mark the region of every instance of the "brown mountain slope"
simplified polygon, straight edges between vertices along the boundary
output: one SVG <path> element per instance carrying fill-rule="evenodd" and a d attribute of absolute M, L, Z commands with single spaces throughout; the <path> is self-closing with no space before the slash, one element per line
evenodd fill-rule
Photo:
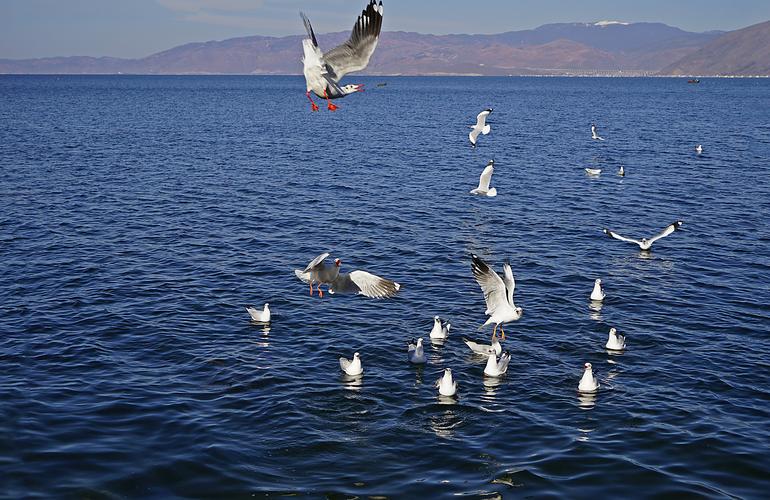
<path fill-rule="evenodd" d="M 733 75 L 752 76 L 759 75 L 770 76 L 770 21 L 768 21 L 725 34 L 696 51 L 687 55 L 678 61 L 662 69 L 659 74 L 664 75 Z"/>

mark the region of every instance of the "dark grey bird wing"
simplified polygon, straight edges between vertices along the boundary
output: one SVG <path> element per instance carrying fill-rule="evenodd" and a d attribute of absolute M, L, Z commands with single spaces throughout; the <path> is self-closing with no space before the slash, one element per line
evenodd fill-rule
<path fill-rule="evenodd" d="M 383 14 L 383 8 L 381 0 L 378 5 L 375 0 L 371 0 L 358 18 L 354 26 L 350 37 L 347 41 L 324 54 L 324 59 L 333 72 L 333 77 L 337 82 L 348 73 L 364 69 L 368 64 L 378 42 L 382 24 Z"/>

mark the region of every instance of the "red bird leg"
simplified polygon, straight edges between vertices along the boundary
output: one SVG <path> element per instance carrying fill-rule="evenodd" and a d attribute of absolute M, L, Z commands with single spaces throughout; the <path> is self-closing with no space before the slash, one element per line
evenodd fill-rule
<path fill-rule="evenodd" d="M 313 101 L 310 95 L 310 91 L 308 91 L 307 90 L 306 95 L 310 102 L 312 111 L 318 111 L 319 109 L 318 105 Z M 311 290 L 312 288 L 312 283 L 311 285 Z"/>
<path fill-rule="evenodd" d="M 311 280 L 310 285 L 310 296 L 314 295 L 313 294 L 313 283 Z"/>
<path fill-rule="evenodd" d="M 318 289 L 319 297 L 322 298 L 323 298 L 323 292 L 321 288 L 321 284 L 319 282 Z"/>
<path fill-rule="evenodd" d="M 327 94 L 327 92 L 325 88 L 324 90 L 324 97 L 326 98 L 327 102 L 327 106 L 329 111 L 336 111 L 338 108 L 335 104 L 331 103 L 331 102 Z"/>

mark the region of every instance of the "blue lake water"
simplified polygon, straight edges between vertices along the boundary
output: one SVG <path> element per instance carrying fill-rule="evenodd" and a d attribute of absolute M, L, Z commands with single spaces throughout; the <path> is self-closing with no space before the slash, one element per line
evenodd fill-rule
<path fill-rule="evenodd" d="M 703 79 L 696 86 L 677 79 L 506 78 L 348 78 L 346 83 L 365 82 L 368 91 L 338 101 L 339 111 L 311 113 L 301 77 L 1 76 L 0 85 L 0 495 L 6 497 L 170 497 L 311 496 L 472 497 L 765 496 L 770 468 L 770 223 L 770 80 Z M 505 327 L 512 359 L 506 378 L 487 381 L 461 338 L 489 339 L 476 328 L 485 321 L 483 296 L 470 271 L 470 253 L 478 253 L 498 271 L 509 258 L 516 278 L 516 303 L 525 310 L 522 319 Z M 292 272 L 325 250 L 342 259 L 343 270 L 363 269 L 400 282 L 404 287 L 394 300 L 377 300 L 356 296 L 311 297 Z M 427 337 L 435 314 L 449 319 L 453 326 L 447 343 L 428 346 L 426 367 L 409 366 L 405 346 L 413 337 Z M 604 226 L 628 236 L 649 236 L 679 218 L 684 229 L 656 243 L 650 256 L 601 234 Z M 444 367 L 452 367 L 460 386 L 454 405 L 438 399 L 433 385 Z M 496 199 L 468 195 L 490 158 L 495 158 Z M 466 136 L 479 110 L 492 106 L 491 131 L 471 150 Z M 341 378 L 337 357 L 361 352 L 365 375 L 354 383 Z M 584 362 L 592 362 L 602 387 L 595 396 L 579 396 L 576 390 Z M 274 318 L 269 328 L 251 323 L 243 306 L 270 302 Z M 612 325 L 627 335 L 627 352 L 611 355 L 603 347 Z M 588 308 L 593 279 L 602 277 L 607 295 L 601 311 Z M 596 122 L 605 142 L 591 141 L 589 123 Z M 600 177 L 587 177 L 584 167 L 603 168 Z"/>

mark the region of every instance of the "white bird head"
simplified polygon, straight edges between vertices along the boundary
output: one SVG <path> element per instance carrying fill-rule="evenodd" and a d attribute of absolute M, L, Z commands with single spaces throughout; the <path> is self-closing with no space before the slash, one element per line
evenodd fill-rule
<path fill-rule="evenodd" d="M 422 338 L 418 338 L 420 339 L 417 339 L 417 344 L 416 342 L 417 347 L 422 347 L 423 343 L 423 339 Z"/>
<path fill-rule="evenodd" d="M 522 314 L 523 316 L 523 308 L 521 307 L 516 307 L 515 312 L 516 310 L 517 315 L 521 316 Z"/>
<path fill-rule="evenodd" d="M 360 356 L 359 352 L 355 352 L 353 356 L 354 359 L 360 358 Z"/>
<path fill-rule="evenodd" d="M 616 335 L 617 331 L 616 328 L 613 327 L 609 329 L 609 334 L 613 336 Z"/>
<path fill-rule="evenodd" d="M 441 320 L 439 316 L 434 316 L 434 322 L 439 323 Z"/>
<path fill-rule="evenodd" d="M 602 282 L 602 280 L 600 279 L 595 279 L 595 285 L 601 286 Z"/>
<path fill-rule="evenodd" d="M 361 92 L 364 91 L 363 86 L 363 84 L 347 84 L 349 85 L 342 86 L 341 89 L 343 94 L 346 95 L 357 92 Z"/>
<path fill-rule="evenodd" d="M 592 364 L 589 362 L 588 362 L 584 364 L 585 371 L 586 370 L 592 370 Z"/>
<path fill-rule="evenodd" d="M 341 263 L 341 259 L 337 258 L 334 260 L 335 266 L 340 267 Z"/>

